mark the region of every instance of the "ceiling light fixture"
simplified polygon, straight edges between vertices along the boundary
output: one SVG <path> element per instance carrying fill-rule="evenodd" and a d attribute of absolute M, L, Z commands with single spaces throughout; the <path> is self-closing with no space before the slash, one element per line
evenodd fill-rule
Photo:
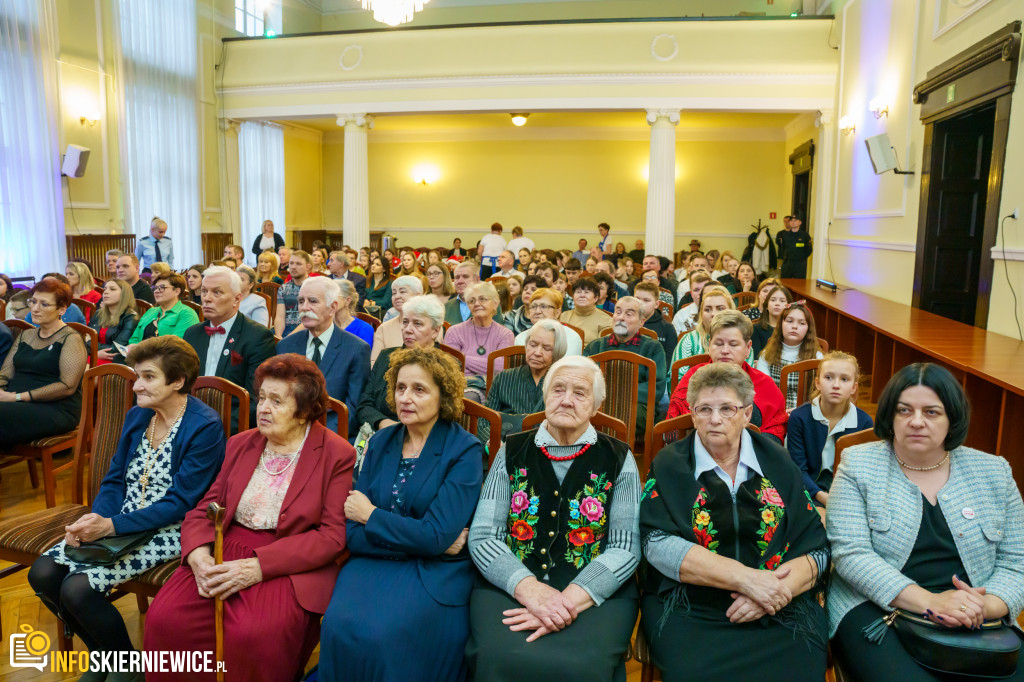
<path fill-rule="evenodd" d="M 416 11 L 422 11 L 423 6 L 431 0 L 362 0 L 363 9 L 372 10 L 374 19 L 390 26 L 397 26 L 413 20 Z"/>
<path fill-rule="evenodd" d="M 514 113 L 510 114 L 513 124 L 520 127 L 524 125 L 527 121 L 529 113 Z"/>

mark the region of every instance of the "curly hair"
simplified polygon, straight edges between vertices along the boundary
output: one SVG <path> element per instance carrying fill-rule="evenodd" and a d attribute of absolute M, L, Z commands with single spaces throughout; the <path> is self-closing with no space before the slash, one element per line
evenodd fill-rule
<path fill-rule="evenodd" d="M 439 418 L 446 421 L 457 421 L 461 418 L 463 410 L 462 398 L 466 385 L 465 375 L 452 356 L 436 348 L 417 348 L 397 350 L 390 356 L 390 366 L 385 376 L 388 387 L 386 401 L 391 410 L 397 412 L 395 397 L 395 389 L 399 372 L 402 367 L 409 365 L 419 365 L 430 375 L 440 392 L 439 409 Z"/>
<path fill-rule="evenodd" d="M 328 408 L 328 395 L 325 379 L 319 367 L 310 360 L 299 354 L 289 353 L 274 356 L 263 362 L 256 370 L 255 377 L 254 393 L 258 395 L 263 382 L 268 378 L 282 380 L 290 384 L 296 403 L 295 419 L 306 421 L 315 421 L 323 417 Z"/>

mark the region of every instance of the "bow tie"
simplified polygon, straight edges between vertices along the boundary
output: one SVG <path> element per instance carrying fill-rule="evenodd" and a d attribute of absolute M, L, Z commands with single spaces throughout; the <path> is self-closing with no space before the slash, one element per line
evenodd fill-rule
<path fill-rule="evenodd" d="M 226 332 L 223 326 L 207 326 L 203 328 L 208 336 L 212 336 L 215 334 L 225 334 Z"/>

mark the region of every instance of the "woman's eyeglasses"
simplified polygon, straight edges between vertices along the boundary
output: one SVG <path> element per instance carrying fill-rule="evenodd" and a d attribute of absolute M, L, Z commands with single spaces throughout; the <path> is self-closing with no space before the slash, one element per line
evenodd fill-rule
<path fill-rule="evenodd" d="M 729 419 L 737 415 L 743 406 L 731 405 L 723 405 L 717 408 L 707 405 L 698 405 L 693 410 L 694 415 L 702 419 L 709 419 L 716 411 L 722 418 Z"/>

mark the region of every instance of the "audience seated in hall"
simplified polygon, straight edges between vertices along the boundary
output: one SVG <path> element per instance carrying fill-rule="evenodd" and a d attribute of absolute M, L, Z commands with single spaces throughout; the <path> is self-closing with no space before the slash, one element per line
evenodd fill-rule
<path fill-rule="evenodd" d="M 816 330 L 813 316 L 804 304 L 798 302 L 785 306 L 779 322 L 758 359 L 756 365 L 757 369 L 769 375 L 778 385 L 781 381 L 782 370 L 788 365 L 803 361 L 822 358 L 823 354 L 818 349 Z M 792 411 L 797 405 L 800 398 L 797 394 L 798 390 L 799 373 L 791 373 L 788 378 L 788 384 L 785 388 L 787 410 Z"/>
<path fill-rule="evenodd" d="M 182 302 L 187 287 L 184 277 L 175 273 L 168 275 L 157 276 L 154 281 L 152 290 L 146 287 L 155 298 L 156 304 L 144 313 L 130 339 L 130 344 L 135 344 L 143 340 L 157 336 L 171 335 L 182 337 L 187 329 L 199 322 L 197 314 Z"/>
<path fill-rule="evenodd" d="M 712 286 L 713 280 L 711 276 L 705 272 L 696 272 L 689 278 L 689 300 L 684 306 L 682 302 L 673 317 L 673 325 L 678 335 L 693 330 L 698 321 L 698 304 L 701 298 L 701 293 L 706 286 Z"/>
<path fill-rule="evenodd" d="M 326 277 L 308 278 L 301 287 L 298 300 L 301 327 L 277 343 L 277 354 L 296 353 L 312 361 L 321 371 L 326 381 L 328 395 L 345 403 L 348 409 L 348 432 L 353 438 L 358 430 L 356 411 L 370 368 L 370 347 L 366 342 L 336 325 L 335 318 L 339 305 L 340 289 L 336 281 Z M 338 415 L 331 411 L 327 417 L 327 427 L 332 430 L 337 430 Z"/>
<path fill-rule="evenodd" d="M 81 262 L 73 261 L 66 264 L 65 275 L 72 290 L 73 298 L 78 298 L 98 306 L 101 298 L 101 293 L 96 290 L 93 276 L 88 264 Z M 91 319 L 91 311 L 87 308 L 84 312 L 87 324 Z"/>
<path fill-rule="evenodd" d="M 373 327 L 367 322 L 353 315 L 359 303 L 359 296 L 353 282 L 345 279 L 334 279 L 339 286 L 339 300 L 338 311 L 335 316 L 335 324 L 339 327 L 363 340 L 368 347 L 372 347 L 374 331 Z"/>
<path fill-rule="evenodd" d="M 82 324 L 86 324 L 86 317 L 76 305 L 70 304 L 61 316 L 61 320 L 66 323 L 72 322 Z M 52 279 L 60 282 L 70 287 L 69 281 L 67 277 L 58 273 L 47 273 L 41 279 Z M 32 324 L 36 324 L 33 317 L 31 308 L 24 320 Z"/>
<path fill-rule="evenodd" d="M 127 282 L 131 288 L 136 301 L 143 301 L 155 306 L 156 302 L 154 295 L 149 283 L 141 279 L 139 273 L 139 258 L 133 254 L 125 254 L 117 258 L 116 269 L 116 277 Z"/>
<path fill-rule="evenodd" d="M 502 437 L 522 430 L 522 422 L 526 415 L 543 410 L 542 384 L 551 366 L 566 355 L 566 337 L 573 332 L 557 321 L 550 319 L 541 319 L 525 332 L 524 346 L 525 364 L 497 373 L 487 394 L 486 406 L 500 414 L 502 418 Z M 481 429 L 487 428 L 480 436 L 485 440 L 490 427 L 481 422 Z"/>
<path fill-rule="evenodd" d="M 401 312 L 406 300 L 423 294 L 422 282 L 415 276 L 401 276 L 392 281 L 390 288 L 391 292 L 391 306 L 388 312 L 390 318 L 380 324 L 374 332 L 371 353 L 371 363 L 376 362 L 376 359 L 384 349 L 402 345 L 402 339 L 403 331 L 401 319 Z"/>
<path fill-rule="evenodd" d="M 239 309 L 242 314 L 257 324 L 269 328 L 270 321 L 267 301 L 261 296 L 254 292 L 256 281 L 256 272 L 250 267 L 244 264 L 236 267 L 235 271 L 239 274 L 242 286 L 242 297 Z"/>
<path fill-rule="evenodd" d="M 645 319 L 643 327 L 656 333 L 659 341 L 664 349 L 666 377 L 671 366 L 671 360 L 672 354 L 677 344 L 677 334 L 672 323 L 665 320 L 659 305 L 659 292 L 657 286 L 642 281 L 636 285 L 633 296 L 642 303 Z"/>
<path fill-rule="evenodd" d="M 274 333 L 282 338 L 288 335 L 299 325 L 298 306 L 297 301 L 300 287 L 310 275 L 312 267 L 312 259 L 309 254 L 301 250 L 296 250 L 291 252 L 288 264 L 289 279 L 278 288 L 277 295 L 277 306 L 274 327 Z"/>
<path fill-rule="evenodd" d="M 753 326 L 752 348 L 755 359 L 760 356 L 782 318 L 782 314 L 786 307 L 793 302 L 792 294 L 784 287 L 779 285 L 769 290 L 762 307 L 760 316 Z"/>
<path fill-rule="evenodd" d="M 366 296 L 366 280 L 365 276 L 352 271 L 352 260 L 350 256 L 342 251 L 332 251 L 329 256 L 328 267 L 331 277 L 336 280 L 346 280 L 352 283 L 357 291 L 358 297 L 357 305 L 353 310 L 362 310 L 363 302 Z"/>
<path fill-rule="evenodd" d="M 364 309 L 379 319 L 383 318 L 391 306 L 393 275 L 390 268 L 379 255 L 378 256 L 370 260 L 370 271 L 367 277 L 366 294 L 364 301 Z"/>
<path fill-rule="evenodd" d="M 512 332 L 500 324 L 497 318 L 499 298 L 494 286 L 486 282 L 479 282 L 467 288 L 465 292 L 466 300 L 471 312 L 470 318 L 449 328 L 444 337 L 445 344 L 461 352 L 465 357 L 465 374 L 467 378 L 467 396 L 483 404 L 486 389 L 485 382 L 488 355 L 493 352 L 513 345 L 514 338 Z M 504 367 L 503 359 L 495 362 L 495 371 L 501 371 Z"/>
<path fill-rule="evenodd" d="M 574 306 L 572 310 L 561 313 L 560 320 L 579 328 L 584 332 L 584 344 L 588 344 L 600 337 L 600 333 L 612 326 L 612 317 L 606 312 L 597 308 L 596 303 L 600 290 L 598 283 L 590 277 L 580 277 L 573 286 L 573 296 Z"/>
<path fill-rule="evenodd" d="M 550 319 L 560 321 L 563 297 L 561 293 L 553 288 L 539 288 L 532 295 L 529 306 L 529 318 L 531 322 L 531 326 L 544 319 Z M 566 355 L 581 355 L 583 350 L 583 338 L 575 331 L 566 326 Z M 524 346 L 526 342 L 527 332 L 525 331 L 518 334 L 514 340 L 514 345 Z"/>
<path fill-rule="evenodd" d="M 274 335 L 269 329 L 252 321 L 240 313 L 241 291 L 241 280 L 237 272 L 223 266 L 212 266 L 204 272 L 202 288 L 202 305 L 205 321 L 191 326 L 184 332 L 184 339 L 194 348 L 200 359 L 200 375 L 224 378 L 248 391 L 250 395 L 250 428 L 255 425 L 257 406 L 257 395 L 255 391 L 255 375 L 258 367 L 275 353 Z M 238 429 L 238 403 L 232 399 L 232 434 Z"/>
<path fill-rule="evenodd" d="M 100 365 L 112 362 L 125 364 L 125 357 L 117 347 L 117 343 L 125 348 L 130 344 L 132 336 L 139 322 L 139 317 L 132 291 L 126 282 L 112 277 L 104 285 L 102 297 L 96 313 L 88 325 L 97 332 L 99 345 L 96 364 Z"/>

